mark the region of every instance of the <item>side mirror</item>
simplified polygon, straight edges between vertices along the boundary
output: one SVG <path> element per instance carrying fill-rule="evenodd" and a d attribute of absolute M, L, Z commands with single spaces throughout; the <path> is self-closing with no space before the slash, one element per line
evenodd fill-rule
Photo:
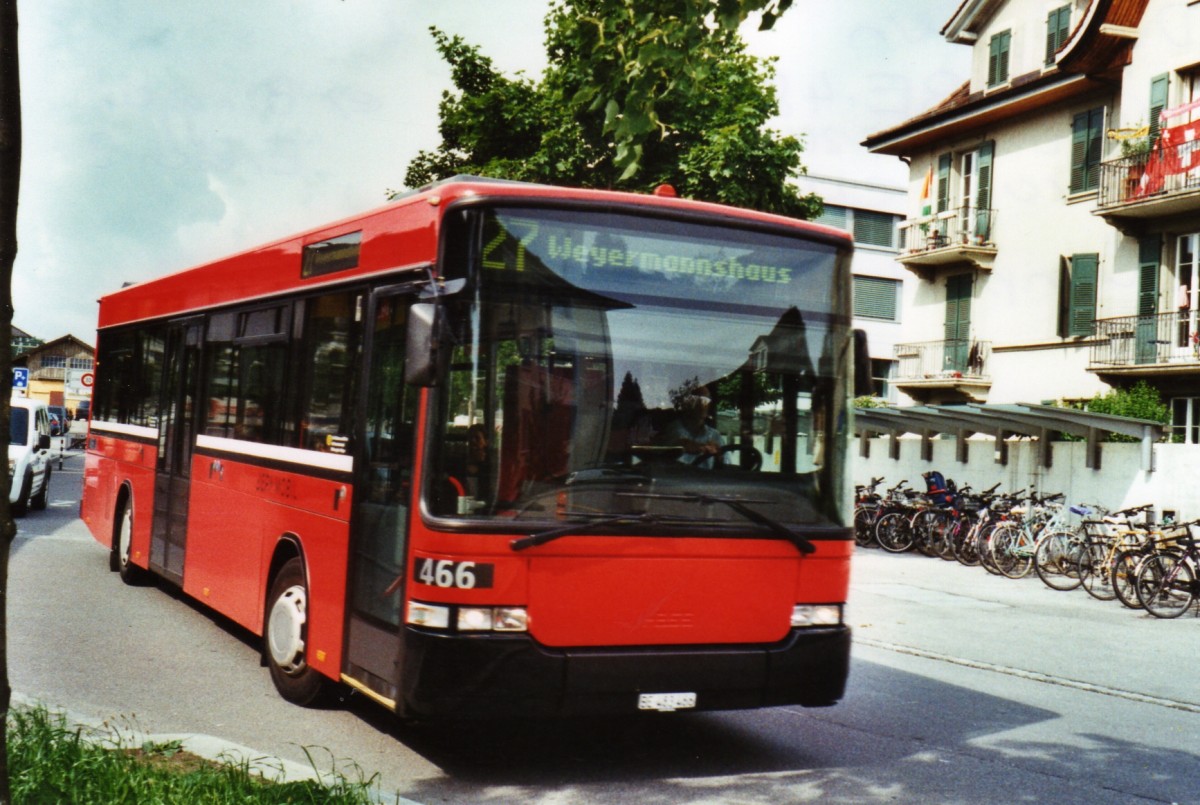
<path fill-rule="evenodd" d="M 51 436 L 44 434 L 38 434 L 37 449 L 40 451 L 49 450 L 51 445 Z"/>
<path fill-rule="evenodd" d="M 414 303 L 409 309 L 406 350 L 405 371 L 405 379 L 407 383 L 417 386 L 431 386 L 435 382 L 438 363 L 438 348 L 443 330 L 444 314 L 440 305 L 432 303 Z"/>
<path fill-rule="evenodd" d="M 853 330 L 854 346 L 854 396 L 865 396 L 873 393 L 873 384 L 871 374 L 871 363 L 867 335 L 864 329 L 857 329 Z"/>

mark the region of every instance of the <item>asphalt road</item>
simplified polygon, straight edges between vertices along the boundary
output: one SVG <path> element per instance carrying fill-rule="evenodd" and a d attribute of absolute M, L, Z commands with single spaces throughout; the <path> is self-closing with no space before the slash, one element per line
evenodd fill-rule
<path fill-rule="evenodd" d="M 1015 582 L 936 560 L 866 551 L 856 557 L 851 614 L 857 640 L 847 699 L 837 707 L 539 722 L 403 726 L 358 696 L 326 709 L 306 711 L 277 698 L 252 638 L 224 620 L 160 587 L 126 587 L 107 568 L 107 556 L 77 519 L 81 460 L 76 456 L 55 467 L 50 508 L 20 520 L 10 578 L 10 673 L 16 693 L 85 718 L 153 733 L 210 735 L 301 767 L 360 769 L 385 791 L 422 803 L 636 803 L 640 805 L 734 803 L 1200 803 L 1200 690 L 1195 669 L 1196 617 L 1164 622 L 1074 593 L 1055 593 L 1033 578 Z"/>

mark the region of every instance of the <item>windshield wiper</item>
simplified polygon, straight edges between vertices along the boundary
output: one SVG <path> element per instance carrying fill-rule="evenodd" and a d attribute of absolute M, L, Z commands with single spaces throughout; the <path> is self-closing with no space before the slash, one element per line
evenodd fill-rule
<path fill-rule="evenodd" d="M 541 545 L 570 534 L 579 534 L 597 530 L 610 525 L 620 524 L 653 523 L 661 522 L 663 518 L 647 513 L 639 514 L 623 514 L 591 521 L 573 523 L 539 532 L 515 539 L 510 542 L 510 550 L 517 551 Z"/>
<path fill-rule="evenodd" d="M 748 503 L 766 503 L 770 501 L 748 500 L 721 497 L 697 493 L 681 494 L 657 493 L 617 493 L 623 495 L 665 500 L 671 500 L 709 504 L 717 503 L 723 504 L 752 522 L 766 527 L 779 536 L 791 543 L 804 555 L 813 554 L 817 547 L 808 539 L 780 522 L 745 504 Z"/>

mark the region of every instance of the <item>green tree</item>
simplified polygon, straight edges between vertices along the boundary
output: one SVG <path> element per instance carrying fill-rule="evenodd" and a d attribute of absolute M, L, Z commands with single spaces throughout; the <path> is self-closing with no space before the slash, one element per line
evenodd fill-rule
<path fill-rule="evenodd" d="M 1078 403 L 1073 403 L 1071 407 L 1095 413 L 1114 415 L 1152 421 L 1167 425 L 1171 422 L 1170 409 L 1161 399 L 1159 391 L 1144 381 L 1140 380 L 1131 387 L 1114 389 L 1102 395 L 1097 393 L 1092 399 Z M 1105 441 L 1118 442 L 1137 442 L 1139 438 L 1113 433 L 1108 433 Z"/>
<path fill-rule="evenodd" d="M 769 28 L 792 0 L 560 0 L 552 5 L 544 25 L 549 66 L 541 80 L 502 76 L 476 46 L 432 28 L 439 52 L 451 67 L 455 92 L 445 91 L 439 108 L 442 144 L 434 151 L 422 151 L 410 164 L 404 180 L 410 188 L 461 173 L 574 186 L 646 190 L 667 182 L 685 196 L 807 218 L 820 213 L 821 201 L 814 195 L 802 196 L 788 180 L 803 173 L 801 140 L 767 128 L 778 109 L 773 62 L 749 56 L 737 29 L 751 13 L 762 12 L 762 27 Z"/>

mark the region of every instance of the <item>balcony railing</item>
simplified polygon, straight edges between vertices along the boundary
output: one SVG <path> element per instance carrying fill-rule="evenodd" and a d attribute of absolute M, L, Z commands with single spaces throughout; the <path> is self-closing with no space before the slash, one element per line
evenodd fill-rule
<path fill-rule="evenodd" d="M 994 209 L 968 206 L 906 221 L 900 225 L 904 236 L 904 250 L 909 254 L 960 246 L 991 246 L 995 215 Z"/>
<path fill-rule="evenodd" d="M 1133 217 L 1170 214 L 1200 208 L 1200 122 L 1192 122 L 1161 129 L 1160 139 L 1148 153 L 1127 156 L 1101 163 L 1100 168 L 1097 210 L 1100 214 L 1115 217 L 1126 215 Z"/>
<path fill-rule="evenodd" d="M 1156 367 L 1160 369 L 1200 369 L 1200 332 L 1196 311 L 1184 309 L 1171 312 L 1097 320 L 1095 333 L 1088 368 L 1097 371 Z"/>
<path fill-rule="evenodd" d="M 988 379 L 988 367 L 991 351 L 991 342 L 962 339 L 899 344 L 894 347 L 894 354 L 898 362 L 896 380 L 901 383 L 908 381 L 935 381 L 982 380 Z"/>

